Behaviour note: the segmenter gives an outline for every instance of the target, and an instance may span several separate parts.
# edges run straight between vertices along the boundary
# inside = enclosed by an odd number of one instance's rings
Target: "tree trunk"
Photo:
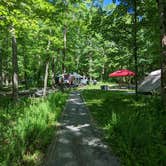
[[[0,88],[1,90],[3,85],[2,72],[2,49],[0,49]]]
[[[161,50],[161,91],[162,99],[165,111],[166,109],[166,1],[164,0],[159,0],[157,1],[158,3],[160,18],[160,22],[161,38],[161,47],[162,45]]]
[[[47,58],[46,63],[45,73],[44,82],[43,95],[44,97],[46,95],[46,91],[47,87],[48,78],[49,64],[49,58]],[[47,49],[47,54],[49,51],[50,45],[51,43],[49,39],[48,43],[46,51]],[[49,55],[48,54],[48,56],[49,56]]]
[[[101,81],[105,80],[105,65],[106,61],[105,63],[106,56],[105,53],[104,49],[105,51],[105,47],[103,50],[103,55],[104,61],[102,66],[101,75]]]
[[[77,56],[76,63],[76,72],[79,73],[79,68],[80,60],[80,56],[76,55]]]
[[[134,51],[133,49],[134,53],[133,51],[135,63],[135,87],[136,99],[137,97],[138,83],[138,69],[137,54],[137,0],[134,0],[134,32],[133,39]]]
[[[28,84],[27,71],[27,62],[28,64],[27,60],[27,56],[25,54],[25,50],[23,48],[24,60],[24,76],[25,84],[25,88],[28,89]]]
[[[92,81],[92,56],[90,52],[89,54],[89,80],[90,80],[89,82],[91,85]]]
[[[43,85],[43,83],[41,79],[41,69],[40,68],[41,68],[40,66],[38,70],[36,76],[37,82],[36,80],[37,86],[38,87],[42,87]],[[35,72],[35,71],[34,70],[34,72]]]
[[[17,100],[18,96],[18,65],[17,50],[17,42],[15,34],[15,30],[12,26],[11,30],[12,42],[12,64],[13,68],[12,75],[12,87],[13,99],[16,100]]]
[[[66,40],[67,31],[67,27],[65,25],[64,27],[63,35],[64,37],[64,47],[63,54],[62,67],[62,72],[65,73],[66,71],[65,63],[66,57],[66,51],[67,45],[66,47],[66,42],[67,38]]]
[[[57,58],[56,62],[57,60],[56,71],[57,69],[59,74],[62,73],[63,73],[63,61],[62,63],[63,59],[62,61],[63,53],[64,52],[60,49],[58,49],[57,54]]]
[[[52,70],[52,76],[51,74],[52,80],[52,88],[55,88],[55,57],[53,57],[52,60],[52,66],[51,64]]]
[[[47,85],[48,79],[48,74],[49,64],[49,60],[46,61],[45,75],[44,79],[44,83],[43,96],[47,95],[46,94]]]

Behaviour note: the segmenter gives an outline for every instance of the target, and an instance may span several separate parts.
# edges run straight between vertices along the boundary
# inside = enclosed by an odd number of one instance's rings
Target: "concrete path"
[[[67,104],[60,121],[60,127],[56,134],[56,136],[49,148],[49,150],[45,165],[46,166],[119,166],[119,163],[116,158],[112,155],[110,153],[107,146],[102,142],[94,128],[91,124],[90,119],[87,108],[85,106],[80,96],[80,92],[71,93]]]

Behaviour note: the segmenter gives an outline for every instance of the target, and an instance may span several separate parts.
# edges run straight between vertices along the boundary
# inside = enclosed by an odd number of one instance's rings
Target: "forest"
[[[115,149],[118,155],[125,154],[122,160],[126,160],[123,165],[153,165],[165,165],[166,147],[166,133],[164,128],[166,125],[164,121],[166,106],[166,0],[115,0],[107,5],[105,5],[103,0],[0,0],[0,150],[0,165],[5,166],[13,162],[13,166],[18,165],[38,165],[41,161],[44,155],[46,149],[50,142],[55,126],[67,99],[69,94],[69,90],[61,91],[57,90],[56,78],[59,74],[76,72],[86,76],[91,80],[95,79],[99,82],[110,82],[109,73],[121,69],[129,69],[135,72],[136,76],[130,82],[135,85],[135,90],[137,94],[137,87],[147,74],[157,69],[161,69],[161,93],[157,96],[148,98],[149,103],[145,110],[150,110],[146,115],[151,117],[149,123],[145,123],[145,126],[154,120],[162,122],[153,123],[153,127],[147,131],[152,135],[153,129],[159,130],[157,134],[152,136],[151,144],[148,144],[146,154],[152,152],[150,158],[144,156],[140,162],[133,164],[133,160],[137,159],[130,155],[132,151],[125,152]],[[83,93],[87,100],[92,100],[94,91],[90,95],[86,89]],[[33,94],[37,89],[42,89],[42,96],[36,98]],[[47,89],[52,89],[55,93],[47,95]],[[151,145],[155,142],[155,137],[158,142],[156,146]],[[141,97],[141,102],[147,102]],[[156,129],[155,125],[159,125],[159,129]],[[125,149],[127,145],[121,144]],[[138,116],[144,116],[143,112]],[[158,160],[159,154],[162,154]],[[110,98],[114,98],[113,94]],[[130,98],[126,100],[134,100]],[[150,108],[154,106],[154,110]],[[34,162],[38,159],[38,163]],[[121,96],[114,96],[118,98]]]

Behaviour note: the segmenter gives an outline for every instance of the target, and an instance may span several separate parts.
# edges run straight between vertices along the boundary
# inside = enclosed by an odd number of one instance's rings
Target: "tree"
[[[1,89],[3,85],[2,82],[2,48],[0,48],[0,89]]]
[[[12,79],[12,83],[13,95],[13,99],[16,100],[17,100],[18,96],[18,64],[17,49],[17,42],[15,34],[15,30],[13,26],[11,28],[12,46],[12,64],[13,68]]]
[[[113,4],[104,7],[101,0],[71,1],[67,0],[63,1],[59,0],[53,0],[49,1],[43,0],[20,1],[10,0],[7,1],[3,0],[0,3],[0,18],[1,34],[0,39],[1,47],[2,64],[0,70],[0,75],[3,80],[10,80],[12,76],[12,55],[18,64],[13,65],[13,71],[19,70],[19,84],[25,83],[25,87],[43,87],[46,91],[46,86],[50,86],[50,82],[54,83],[55,75],[64,72],[65,69],[67,73],[74,71],[80,72],[80,74],[86,74],[89,78],[108,79],[109,73],[120,68],[128,68],[132,70],[136,70],[136,65],[144,67],[138,67],[138,80],[144,77],[146,73],[158,68],[159,62],[157,56],[159,48],[158,40],[159,30],[155,25],[157,21],[157,6],[153,0],[141,1],[121,0],[119,5]],[[138,12],[134,12],[134,2],[136,2]],[[13,43],[13,54],[12,54],[11,43]],[[50,45],[48,50],[48,41],[50,41]],[[13,32],[9,30],[13,27]],[[51,64],[51,70],[48,69]]]
[[[166,111],[166,4],[165,0],[157,0],[159,9],[160,18],[160,22],[161,38],[161,91],[163,103],[165,109]]]
[[[133,30],[134,28],[133,39],[133,43],[134,49],[133,50],[135,51],[133,51],[135,63],[135,75],[136,73],[135,78],[135,89],[136,97],[137,99],[137,95],[138,83],[138,62],[137,58],[138,60],[137,55],[137,0],[135,0],[133,1],[134,15],[134,26]]]

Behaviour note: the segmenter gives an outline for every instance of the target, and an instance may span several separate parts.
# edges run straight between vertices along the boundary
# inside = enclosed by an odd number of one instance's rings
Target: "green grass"
[[[101,128],[104,132],[104,137],[115,153],[120,159],[122,165],[131,166],[162,166],[166,165],[166,114],[162,109],[160,100],[158,97],[146,96],[138,96],[138,101],[135,101],[134,95],[128,94],[124,92],[103,91],[91,88],[83,91],[83,95],[90,110],[91,114],[100,129]]]
[[[107,85],[109,86],[112,85],[110,86],[116,85],[118,84],[112,84],[114,83],[110,84],[109,82],[97,82],[97,84],[96,85],[90,84],[91,85],[82,86],[78,87],[79,90],[90,89],[88,90],[93,89],[101,89],[99,88],[103,85]]]
[[[51,142],[51,140],[56,128],[56,123],[59,116],[65,104],[68,95],[65,93],[56,92],[56,93],[50,95],[45,98],[40,98],[22,99],[16,104],[12,103],[9,98],[4,99],[0,98],[0,120],[1,118],[0,125],[0,165],[5,166],[12,165],[13,166],[17,166],[21,165],[28,166],[40,165],[44,156],[44,154],[48,146]]]

